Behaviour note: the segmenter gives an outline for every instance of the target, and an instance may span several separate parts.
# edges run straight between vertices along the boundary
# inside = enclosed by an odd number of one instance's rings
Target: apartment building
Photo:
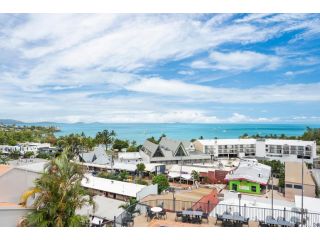
[[[254,157],[258,159],[270,159],[279,160],[283,162],[292,161],[297,161],[303,159],[308,163],[313,163],[313,161],[317,159],[316,152],[316,142],[314,141],[291,140],[279,139],[210,139],[204,140],[195,140],[194,145],[196,150],[213,156],[219,158],[225,157],[229,158],[236,157]]]

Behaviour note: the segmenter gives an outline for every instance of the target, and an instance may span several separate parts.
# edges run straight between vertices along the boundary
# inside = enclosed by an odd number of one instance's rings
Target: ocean
[[[261,135],[274,134],[281,135],[279,134],[284,134],[288,136],[299,136],[303,134],[307,126],[314,128],[320,128],[320,124],[198,124],[176,123],[156,123],[152,124],[140,123],[79,123],[30,123],[26,123],[17,125],[57,126],[61,131],[56,133],[56,136],[60,136],[75,133],[79,133],[83,132],[88,136],[94,137],[97,132],[106,129],[113,130],[117,133],[117,137],[121,139],[135,140],[138,144],[142,144],[146,138],[153,136],[157,139],[161,134],[165,134],[170,138],[182,140],[189,140],[203,136],[203,138],[237,138],[245,133],[250,135],[257,134]]]

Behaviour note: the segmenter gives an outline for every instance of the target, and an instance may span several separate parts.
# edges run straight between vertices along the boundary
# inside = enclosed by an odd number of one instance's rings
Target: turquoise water
[[[288,136],[298,136],[303,134],[307,126],[312,127],[320,127],[320,124],[190,124],[174,123],[170,124],[166,123],[160,124],[147,124],[143,123],[137,124],[124,124],[90,123],[75,123],[71,124],[61,123],[39,123],[35,124],[21,124],[25,125],[55,126],[62,130],[55,135],[59,136],[74,133],[79,133],[83,132],[89,136],[95,136],[96,133],[105,129],[114,130],[119,138],[123,139],[134,140],[139,143],[143,143],[145,139],[151,136],[159,137],[163,132],[169,137],[176,139],[188,140],[202,136],[205,138],[237,138],[245,133],[250,135],[257,134],[263,135],[270,134],[278,134],[276,135],[284,134]]]

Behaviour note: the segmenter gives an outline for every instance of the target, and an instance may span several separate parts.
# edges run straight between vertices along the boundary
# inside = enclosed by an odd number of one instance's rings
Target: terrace
[[[135,207],[138,213],[131,215],[127,212],[123,212],[115,221],[114,226],[120,227],[123,226],[146,227],[260,227],[320,227],[320,214],[304,211],[302,217],[300,209],[276,209],[242,206],[234,205],[216,204],[209,202],[174,201],[171,199],[162,199],[160,200],[155,200],[138,203]]]

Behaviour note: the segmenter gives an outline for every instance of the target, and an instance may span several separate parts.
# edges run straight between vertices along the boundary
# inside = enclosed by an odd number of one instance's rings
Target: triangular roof
[[[181,141],[178,141],[172,140],[166,137],[162,137],[160,142],[159,145],[167,151],[171,151],[173,156],[176,156],[177,153],[180,148],[181,148],[185,155],[186,156],[188,156],[188,154],[185,148],[185,147]]]

